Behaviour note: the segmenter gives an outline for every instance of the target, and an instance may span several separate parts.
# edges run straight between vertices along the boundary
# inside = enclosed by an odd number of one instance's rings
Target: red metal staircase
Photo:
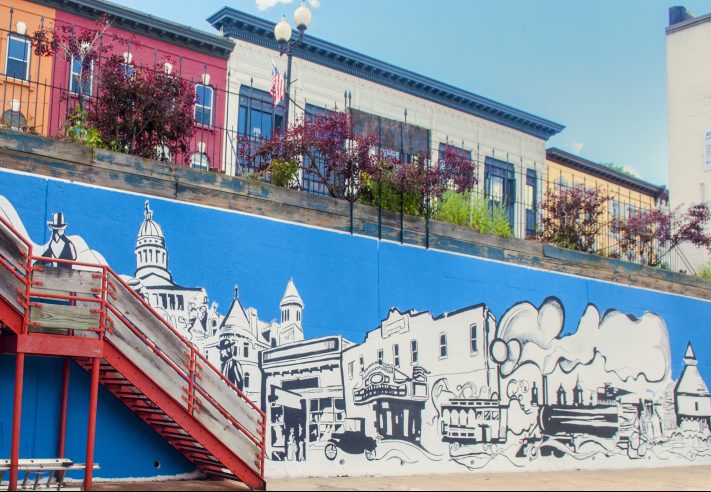
[[[74,360],[91,375],[91,385],[84,489],[91,489],[94,460],[94,442],[99,383],[106,388],[211,479],[240,480],[253,489],[266,489],[264,473],[266,422],[264,413],[221,374],[197,349],[158,314],[108,266],[32,256],[32,245],[0,216],[0,353],[16,354],[13,425],[10,465],[10,491],[17,488],[20,422],[25,355],[51,356]],[[67,391],[69,372],[65,364],[60,427],[59,459],[63,457],[66,426]]]

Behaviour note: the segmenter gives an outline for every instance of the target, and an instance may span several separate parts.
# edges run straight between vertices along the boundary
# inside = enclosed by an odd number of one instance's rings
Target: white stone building
[[[694,17],[683,7],[670,7],[669,12],[669,25],[666,30],[669,140],[669,192],[671,209],[711,199],[711,66],[706,62],[711,44],[711,14]],[[697,269],[709,260],[707,252],[685,244],[682,250],[693,268]]]
[[[425,150],[435,158],[445,144],[466,150],[478,164],[479,185],[482,192],[508,206],[516,234],[522,238],[525,226],[526,175],[545,176],[546,140],[564,128],[559,124],[325,41],[306,35],[302,45],[295,50],[292,69],[290,121],[304,117],[304,111],[315,113],[329,109],[353,108],[357,127],[359,120],[380,135],[382,145],[392,151],[412,155]],[[280,56],[273,32],[275,23],[226,7],[207,19],[213,26],[235,41],[236,45],[229,62],[229,100],[225,126],[228,130],[226,173],[237,174],[241,170],[235,157],[235,139],[238,134],[268,138],[273,128],[282,127],[284,115],[283,103],[274,109],[270,94],[273,60],[282,74],[286,74],[286,59]],[[326,189],[308,174],[301,177],[304,190],[324,194]]]

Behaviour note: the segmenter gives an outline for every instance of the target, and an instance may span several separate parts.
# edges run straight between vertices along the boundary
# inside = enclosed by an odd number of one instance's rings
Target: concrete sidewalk
[[[268,482],[268,491],[303,490],[319,491],[336,490],[479,490],[598,490],[602,491],[619,490],[711,490],[711,466],[700,467],[641,469],[609,471],[605,470],[539,473],[521,473],[441,475],[394,477],[359,477],[295,479],[273,479]],[[137,483],[95,483],[94,491],[137,490],[160,491],[165,490],[189,491],[194,490],[248,490],[242,484],[231,482],[214,482],[191,481],[185,482]]]

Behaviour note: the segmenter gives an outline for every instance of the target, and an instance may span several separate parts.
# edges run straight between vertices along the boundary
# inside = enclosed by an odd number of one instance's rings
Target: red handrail
[[[73,301],[96,302],[101,305],[99,336],[102,340],[108,319],[107,310],[112,312],[119,320],[137,336],[161,359],[177,372],[180,377],[188,383],[193,399],[195,390],[213,406],[243,434],[261,449],[260,475],[264,478],[264,465],[266,454],[266,414],[218,370],[205,356],[195,349],[193,344],[174,328],[122,279],[110,266],[87,262],[37,256],[32,255],[33,245],[25,238],[4,218],[0,216],[0,223],[11,232],[14,237],[27,247],[27,251],[18,251],[27,262],[21,266],[27,270],[25,277],[16,272],[6,261],[0,258],[0,264],[7,269],[19,280],[25,284],[25,297],[27,301],[24,316],[25,321],[23,332],[27,332],[29,321],[29,298],[34,296]],[[108,287],[120,285],[186,346],[191,358],[187,373],[176,364],[133,323],[117,310],[108,299]],[[38,262],[50,264],[61,264],[95,270],[102,273],[100,294],[97,298],[32,291],[32,271],[43,271],[44,265],[37,265]],[[224,407],[203,389],[195,380],[200,377],[196,370],[202,365],[216,375],[259,415],[260,430],[255,434],[247,429],[226,411]],[[200,362],[195,362],[196,357]]]

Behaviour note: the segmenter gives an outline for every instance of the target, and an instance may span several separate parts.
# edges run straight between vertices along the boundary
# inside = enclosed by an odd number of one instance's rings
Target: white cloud
[[[575,154],[578,155],[580,154],[584,146],[584,144],[582,143],[573,143],[572,146]]]
[[[294,0],[256,0],[256,5],[259,10],[267,10],[279,4],[289,4],[294,3]],[[313,7],[319,7],[321,2],[318,0],[309,0],[309,4]]]
[[[633,176],[637,178],[642,178],[641,174],[636,168],[629,166],[624,166],[623,168],[624,172]]]

